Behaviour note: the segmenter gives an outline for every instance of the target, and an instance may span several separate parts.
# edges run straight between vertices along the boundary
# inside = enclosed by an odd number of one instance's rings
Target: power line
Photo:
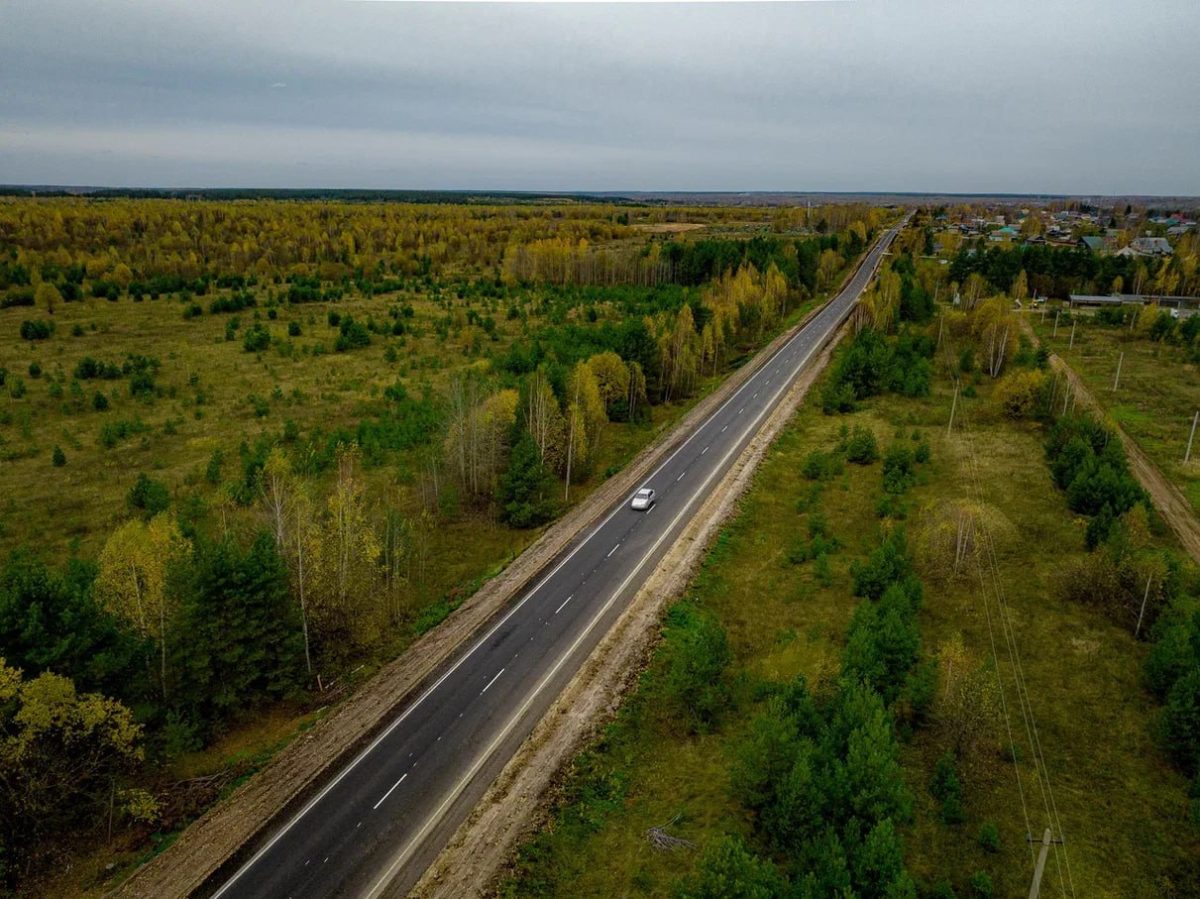
[[[981,545],[986,552],[1001,627],[1012,667],[1018,702],[1031,751],[1038,785],[1047,819],[1053,823],[1062,837],[1063,831],[1034,714],[1015,633],[1013,629],[994,543],[985,518],[980,515]],[[1032,833],[1016,758],[1015,743],[1008,714],[991,613],[983,571],[983,563],[977,554],[976,562],[982,589],[992,651],[1013,759],[1027,832]],[[982,510],[983,504],[983,491],[978,459],[971,433],[965,404],[960,416],[972,483]],[[1074,897],[1073,879],[1066,848],[1060,841],[1055,843],[1055,862],[1059,872],[1060,887],[1065,895],[1067,884]],[[951,357],[947,365],[959,393],[960,380],[954,372]],[[1062,861],[1057,851],[1062,844]],[[1065,864],[1066,878],[1062,877]]]

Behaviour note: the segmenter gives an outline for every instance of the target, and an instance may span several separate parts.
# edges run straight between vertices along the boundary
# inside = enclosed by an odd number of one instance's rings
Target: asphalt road
[[[233,876],[212,890],[218,897],[307,897],[400,895],[414,884],[627,603],[799,373],[850,312],[896,230],[882,236],[849,284],[709,418],[643,483],[656,491],[656,504],[650,512],[632,512],[626,496],[599,525],[569,546],[538,583],[477,641],[451,663],[444,673],[293,817],[281,826]]]

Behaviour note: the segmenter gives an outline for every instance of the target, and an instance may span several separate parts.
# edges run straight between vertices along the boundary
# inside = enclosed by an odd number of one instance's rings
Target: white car
[[[655,493],[653,489],[643,487],[634,494],[631,503],[631,509],[638,511],[647,511],[654,505],[655,499]]]

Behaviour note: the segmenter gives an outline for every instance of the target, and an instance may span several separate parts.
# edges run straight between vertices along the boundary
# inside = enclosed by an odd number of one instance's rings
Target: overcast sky
[[[0,0],[0,183],[147,186],[361,187],[550,190],[832,190],[1200,194],[1200,3],[1195,0],[1012,0],[609,5],[441,4],[331,0],[126,0]]]

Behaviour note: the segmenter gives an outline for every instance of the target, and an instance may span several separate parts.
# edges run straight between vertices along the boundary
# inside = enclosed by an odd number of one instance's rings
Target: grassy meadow
[[[735,519],[726,528],[681,604],[708,611],[725,630],[731,648],[729,705],[710,730],[683,736],[673,715],[654,699],[667,671],[671,632],[615,720],[574,763],[555,799],[549,823],[524,845],[500,889],[503,896],[668,896],[718,836],[737,832],[755,847],[753,818],[734,797],[729,773],[769,684],[804,675],[812,687],[836,678],[848,623],[859,600],[851,598],[851,565],[879,543],[882,463],[843,466],[831,478],[811,480],[804,473],[811,453],[831,451],[844,425],[870,427],[881,446],[928,441],[933,455],[903,498],[906,528],[926,593],[918,618],[924,656],[944,653],[960,639],[966,660],[990,666],[992,653],[983,589],[976,572],[950,578],[920,541],[956,507],[983,508],[996,544],[998,571],[1067,848],[1051,856],[1042,893],[1103,897],[1179,896],[1172,884],[1200,861],[1200,843],[1186,822],[1188,783],[1162,756],[1151,737],[1156,711],[1141,683],[1145,647],[1098,612],[1060,599],[1059,580],[1068,563],[1083,556],[1083,522],[1072,515],[1046,469],[1039,426],[1012,423],[991,412],[989,381],[976,377],[975,398],[960,399],[957,421],[969,420],[969,440],[958,426],[947,436],[952,390],[940,372],[929,398],[875,397],[851,415],[822,415],[813,394],[769,453]],[[998,633],[998,663],[1016,742],[1015,767],[998,733],[977,762],[961,770],[965,821],[947,826],[929,789],[934,766],[952,739],[936,721],[901,735],[903,776],[915,801],[912,819],[902,830],[905,862],[923,896],[937,884],[950,883],[958,896],[976,895],[967,882],[975,872],[987,871],[997,896],[1025,895],[1034,865],[1026,831],[1040,835],[1046,821],[1042,791],[1016,701],[1013,669]],[[825,523],[838,548],[822,559],[797,562],[789,550],[809,533],[815,517]],[[665,851],[652,847],[646,832],[656,825],[696,846]],[[996,851],[984,849],[977,838],[984,823],[995,824],[1000,840]]]

